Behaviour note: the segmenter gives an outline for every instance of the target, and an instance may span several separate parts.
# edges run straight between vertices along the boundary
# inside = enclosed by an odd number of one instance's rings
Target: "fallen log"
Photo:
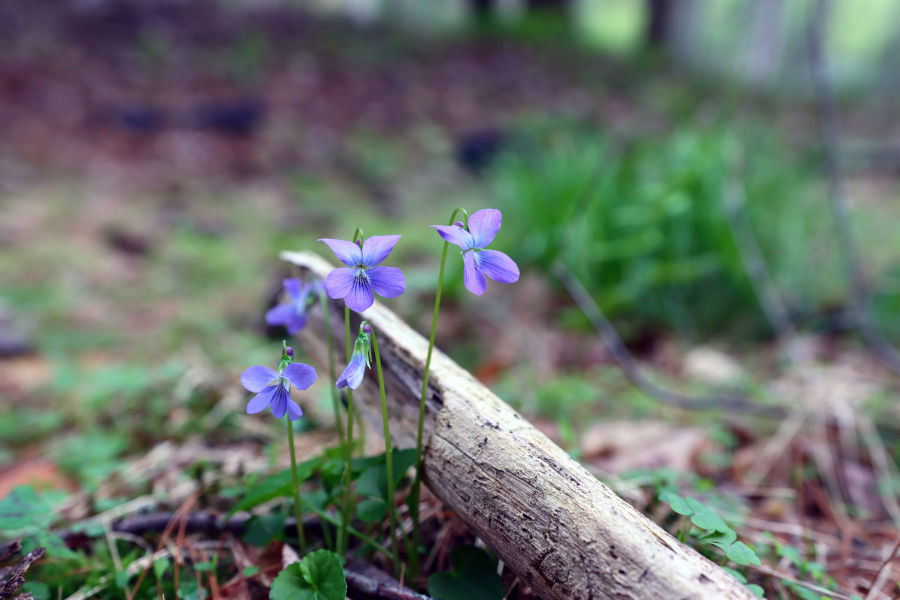
[[[682,544],[619,497],[445,354],[434,350],[426,400],[424,482],[452,510],[520,577],[545,600],[669,599],[752,600],[756,597],[722,568]],[[398,447],[414,447],[427,340],[378,302],[362,315],[375,329],[381,354],[393,437]],[[376,378],[368,376],[353,396],[358,408],[377,432],[381,427],[380,403]],[[303,346],[321,365],[327,362],[323,315],[314,310],[309,325],[299,334]],[[314,253],[282,252],[281,258],[299,267],[302,273],[324,279],[333,266]],[[329,302],[330,316],[337,340],[337,365],[344,365],[343,302]],[[356,333],[361,317],[353,313],[352,333]]]

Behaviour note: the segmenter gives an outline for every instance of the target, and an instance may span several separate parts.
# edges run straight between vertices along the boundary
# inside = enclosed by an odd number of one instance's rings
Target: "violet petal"
[[[362,263],[362,251],[358,245],[350,241],[325,238],[316,240],[328,245],[338,259],[346,265],[351,267]]]
[[[276,390],[276,388],[280,388],[280,386],[269,386],[249,400],[246,409],[246,414],[255,414],[260,412],[265,409],[269,405]]]
[[[294,335],[304,328],[308,319],[306,313],[295,313],[286,325],[287,330],[290,335]]]
[[[480,249],[486,248],[494,238],[501,227],[502,219],[502,213],[496,209],[482,209],[474,213],[469,217],[467,222],[469,230],[474,238],[474,247]]]
[[[285,367],[281,375],[289,380],[293,385],[302,390],[308,389],[316,379],[317,375],[314,368],[303,363],[291,363]]]
[[[365,371],[365,358],[363,354],[359,353],[354,353],[350,362],[339,377],[336,383],[337,388],[349,387],[353,390],[357,389],[361,383],[363,379]]]
[[[301,408],[295,401],[288,397],[287,400],[287,412],[289,420],[293,421],[297,420],[301,417],[303,413]]]
[[[345,304],[352,310],[358,312],[362,312],[372,306],[374,302],[374,296],[371,283],[365,276],[355,277],[349,293],[345,297]]]
[[[241,375],[241,383],[249,392],[258,393],[270,385],[274,380],[278,378],[278,374],[273,370],[267,367],[257,365],[246,369]]]
[[[432,225],[443,239],[448,242],[456,245],[465,251],[474,247],[474,238],[470,233],[461,227],[455,226]]]
[[[325,285],[329,297],[333,299],[344,299],[350,292],[355,280],[356,269],[343,267],[334,269],[327,276]]]
[[[386,236],[371,236],[364,241],[362,248],[362,264],[370,267],[374,267],[383,261],[391,252],[401,236],[399,235],[388,235]]]
[[[282,386],[277,386],[273,394],[269,405],[274,416],[278,419],[283,418],[287,411],[287,402],[289,398],[289,392]]]
[[[474,255],[474,251],[464,252],[464,285],[470,292],[476,295],[482,295],[486,288],[486,282],[484,274],[476,267]]]
[[[508,284],[518,281],[520,274],[519,270],[516,264],[509,256],[502,252],[493,250],[486,250],[475,253],[475,262],[478,268],[488,277],[495,281]]]
[[[265,320],[268,325],[286,325],[294,319],[295,311],[293,304],[280,304],[267,311],[265,315]]]
[[[287,278],[283,280],[283,286],[285,290],[292,299],[293,300],[298,300],[303,292],[303,286],[300,280],[296,278]]]
[[[366,272],[374,292],[383,297],[392,298],[398,296],[405,291],[406,281],[401,269],[394,267],[374,267]]]

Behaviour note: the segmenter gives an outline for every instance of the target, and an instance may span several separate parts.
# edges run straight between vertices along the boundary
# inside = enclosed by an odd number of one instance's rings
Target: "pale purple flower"
[[[396,234],[387,236],[373,236],[366,239],[361,246],[351,241],[332,239],[321,239],[317,240],[327,244],[339,260],[347,266],[332,270],[326,278],[325,286],[329,296],[333,299],[344,299],[347,306],[358,313],[369,308],[374,302],[374,293],[390,298],[398,296],[405,290],[405,277],[399,268],[378,266],[391,252],[401,236]]]
[[[464,284],[469,291],[477,295],[483,294],[486,288],[486,277],[501,283],[515,283],[519,278],[519,270],[515,262],[503,252],[486,249],[501,228],[502,214],[498,209],[482,209],[472,214],[468,219],[468,230],[459,222],[451,226],[433,225],[444,240],[461,248],[464,262]]]
[[[349,363],[336,382],[336,387],[341,388],[348,387],[352,390],[357,389],[362,382],[366,369],[370,362],[371,340],[371,334],[372,330],[370,325],[365,321],[361,324],[359,333],[354,345],[354,350]]]
[[[299,332],[307,323],[307,309],[318,299],[318,295],[322,290],[322,284],[318,281],[304,283],[295,278],[283,279],[283,285],[288,297],[288,302],[278,305],[266,312],[265,319],[267,324],[275,326],[282,325],[286,327],[289,334],[293,335]]]
[[[302,410],[298,404],[291,399],[290,392],[291,384],[295,385],[298,389],[305,390],[316,380],[316,373],[313,367],[302,363],[291,363],[286,365],[281,374],[267,367],[257,365],[249,368],[241,374],[241,383],[247,390],[257,394],[249,402],[246,408],[247,414],[255,414],[260,412],[268,406],[276,418],[280,419],[287,413],[290,421],[298,420],[302,414]]]
[[[336,382],[336,387],[341,388],[348,387],[353,390],[357,389],[361,383],[364,377],[365,370],[367,366],[366,356],[361,353],[354,353],[349,363]]]

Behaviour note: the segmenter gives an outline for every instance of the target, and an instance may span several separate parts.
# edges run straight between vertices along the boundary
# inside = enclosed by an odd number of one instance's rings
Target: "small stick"
[[[623,373],[631,383],[649,395],[664,403],[683,409],[719,409],[777,417],[782,417],[786,411],[782,407],[761,405],[741,396],[716,396],[701,398],[691,397],[668,390],[650,380],[645,374],[637,361],[627,348],[616,330],[587,290],[566,265],[558,259],[553,268],[553,272],[563,285],[595,329],[605,347],[619,365]]]
[[[864,600],[874,600],[880,589],[889,576],[890,576],[891,570],[890,566],[900,549],[900,537],[894,546],[892,551],[884,561],[875,577],[867,594]]]
[[[25,582],[25,574],[31,565],[43,557],[45,550],[43,547],[36,547],[24,557],[0,579],[0,600],[7,600],[14,597],[13,596]]]

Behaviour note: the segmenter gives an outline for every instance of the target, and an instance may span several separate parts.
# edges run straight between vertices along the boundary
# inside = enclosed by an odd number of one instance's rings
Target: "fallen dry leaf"
[[[691,470],[692,460],[707,439],[702,429],[694,427],[679,427],[662,421],[639,421],[600,422],[590,427],[585,433],[581,442],[582,455],[584,459],[600,469],[614,474],[633,469],[648,469],[665,467],[686,471]]]

